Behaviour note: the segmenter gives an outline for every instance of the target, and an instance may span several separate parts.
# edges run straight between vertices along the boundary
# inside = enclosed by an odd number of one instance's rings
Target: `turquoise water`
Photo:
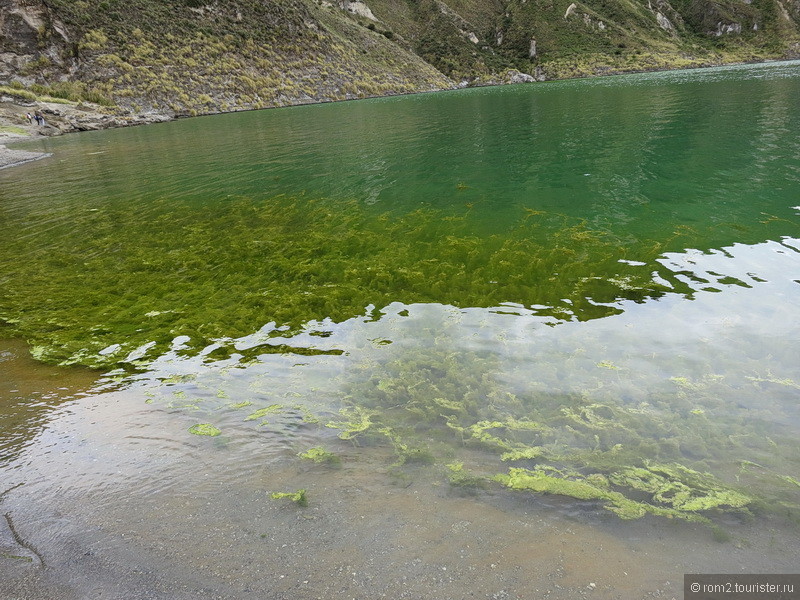
[[[5,360],[9,389],[0,388],[0,415],[13,426],[0,436],[4,490],[20,484],[2,500],[28,529],[70,503],[76,518],[104,523],[94,534],[59,525],[37,534],[31,568],[77,543],[105,549],[112,565],[77,586],[78,597],[111,573],[126,573],[124,555],[133,552],[142,568],[179,578],[202,564],[237,573],[236,598],[267,586],[260,574],[234,566],[259,553],[256,518],[239,503],[251,495],[260,521],[285,529],[319,552],[297,552],[280,564],[303,581],[303,566],[318,561],[320,573],[355,595],[333,535],[361,516],[371,523],[341,548],[373,557],[382,547],[384,501],[406,519],[384,561],[358,563],[397,598],[401,577],[416,572],[398,548],[425,555],[414,531],[436,529],[442,556],[482,539],[520,569],[534,568],[513,547],[538,548],[538,561],[554,560],[551,571],[513,588],[527,598],[561,571],[596,573],[595,545],[615,545],[623,567],[600,584],[629,596],[668,589],[685,572],[739,570],[792,571],[800,503],[798,301],[800,274],[800,67],[796,62],[463,91],[206,117],[140,128],[80,134],[41,142],[53,157],[0,174],[0,316],[6,336],[27,339],[37,360],[102,369],[99,383],[90,383],[85,372],[62,366],[64,389],[40,399],[21,383],[45,377],[21,358]],[[489,568],[476,557],[459,580],[441,583],[444,597],[460,597],[470,588],[498,594],[512,567]],[[270,500],[266,492],[292,492],[308,491],[308,516],[323,519],[319,528],[296,529],[297,508]],[[229,544],[225,558],[192,541],[199,528]],[[298,457],[313,447],[335,454],[340,469]],[[321,579],[311,593],[286,591],[293,597],[328,597]],[[162,506],[170,525],[147,520],[152,506]],[[589,583],[578,578],[562,586],[565,599]],[[196,436],[189,429],[207,423],[218,436]],[[162,553],[179,552],[182,560],[159,567]],[[538,530],[539,542],[527,538],[517,521]],[[563,542],[565,551],[557,561],[546,548]],[[622,571],[640,573],[625,589]],[[275,587],[280,568],[265,567]],[[202,576],[197,585],[226,590]],[[131,527],[142,540],[122,541]],[[562,541],[576,527],[581,541]],[[441,566],[459,569],[456,554]],[[157,577],[153,586],[176,587]],[[56,486],[53,473],[69,474]]]

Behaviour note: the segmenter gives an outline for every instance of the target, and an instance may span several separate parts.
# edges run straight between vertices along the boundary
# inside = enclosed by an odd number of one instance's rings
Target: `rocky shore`
[[[6,145],[32,139],[55,136],[71,132],[95,130],[169,121],[171,116],[156,114],[127,114],[113,113],[98,105],[23,100],[5,96],[0,98],[0,169],[20,164],[45,157],[45,153],[8,148]],[[30,121],[26,115],[37,112],[44,117],[44,126]]]
[[[29,122],[26,116],[26,112],[31,112],[37,108],[21,106],[5,98],[0,104],[0,169],[28,162],[46,156],[46,154],[8,148],[7,145],[45,135],[49,128],[48,126],[40,127]]]

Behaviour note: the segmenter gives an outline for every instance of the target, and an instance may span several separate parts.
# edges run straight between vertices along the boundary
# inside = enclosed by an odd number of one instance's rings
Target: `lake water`
[[[0,440],[0,573],[6,598],[661,598],[681,597],[684,572],[796,572],[800,538],[800,62],[791,62],[470,90],[206,117],[131,129],[80,134],[38,143],[53,157],[0,172]],[[307,505],[274,495],[302,491]]]

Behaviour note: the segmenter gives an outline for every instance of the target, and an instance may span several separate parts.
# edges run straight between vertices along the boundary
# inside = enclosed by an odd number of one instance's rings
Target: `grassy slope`
[[[777,0],[755,0],[749,5],[737,0],[678,0],[672,3],[656,0],[578,0],[573,14],[565,19],[569,0],[507,0],[497,22],[498,28],[505,33],[500,52],[514,59],[525,60],[533,37],[537,40],[537,56],[533,62],[546,67],[548,63],[570,57],[588,58],[593,56],[604,57],[610,62],[624,67],[642,54],[682,55],[713,58],[715,53],[740,52],[743,47],[750,46],[755,55],[765,50],[778,54],[786,50],[787,42],[798,39],[797,14],[792,15],[793,20],[778,19]],[[742,35],[729,35],[718,38],[707,34],[716,29],[719,22],[742,24]],[[656,12],[661,13],[670,20],[674,30],[666,31],[658,23]],[[756,33],[751,30],[756,21],[760,27]]]
[[[798,13],[789,11],[790,19],[784,17],[777,0],[755,0],[749,5],[737,0],[676,0],[671,4],[662,0],[578,0],[570,17],[564,17],[571,0],[447,0],[447,5],[464,19],[460,22],[439,10],[437,0],[369,0],[375,14],[403,32],[412,42],[414,49],[429,62],[449,75],[473,77],[509,67],[533,74],[538,68],[549,78],[579,76],[612,71],[678,67],[781,56],[798,37]],[[742,33],[717,37],[708,33],[716,31],[719,23],[741,25]],[[458,29],[473,31],[479,39],[479,44],[471,44]],[[666,17],[674,27],[668,31],[658,24],[657,11]],[[536,40],[536,56],[530,57],[531,40]]]
[[[451,87],[452,83],[435,69],[382,34],[362,26],[340,10],[298,0],[220,2],[203,9],[179,2],[169,4],[152,0],[108,0],[96,6],[69,0],[48,1],[79,36],[76,52],[81,64],[78,76],[95,90],[139,110],[153,109],[197,113],[351,98]]]
[[[88,99],[108,99],[139,112],[150,110],[190,114],[372,96],[451,87],[459,80],[481,81],[511,68],[556,79],[616,71],[682,67],[730,61],[781,57],[798,38],[799,6],[786,0],[671,0],[578,0],[569,16],[565,16],[570,0],[365,0],[379,21],[354,16],[323,0],[103,0],[41,0],[69,29],[72,45],[61,50],[76,65],[71,84]],[[716,36],[714,31],[733,23],[741,25],[741,33]],[[55,84],[58,74],[39,66],[43,83]],[[674,29],[668,31],[658,25],[657,11],[668,18]],[[537,53],[530,56],[532,39]]]

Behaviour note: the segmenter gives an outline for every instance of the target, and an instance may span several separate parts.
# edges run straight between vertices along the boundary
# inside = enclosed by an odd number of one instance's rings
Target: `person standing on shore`
[[[32,115],[30,113],[26,113],[25,117],[30,124],[32,124],[34,123],[34,119]]]

